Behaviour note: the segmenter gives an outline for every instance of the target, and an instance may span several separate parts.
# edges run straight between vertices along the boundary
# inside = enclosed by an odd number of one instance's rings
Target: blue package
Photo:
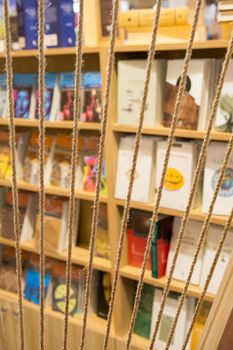
[[[26,49],[36,49],[37,47],[38,37],[37,32],[38,28],[37,7],[37,1],[35,0],[23,0],[24,23],[25,27],[25,29]]]
[[[56,0],[49,0],[46,7],[45,14],[45,43],[47,47],[58,47],[59,45],[59,26],[58,5],[58,1]]]
[[[50,116],[53,98],[54,93],[54,89],[56,84],[58,74],[56,73],[46,73],[45,76],[45,92],[44,101],[45,115],[45,119],[48,120],[49,120]],[[36,103],[35,118],[38,119],[39,100],[39,96],[38,81],[37,82],[36,99]]]
[[[25,119],[29,118],[31,99],[32,92],[33,88],[34,78],[34,74],[15,74],[14,77],[14,97],[15,113],[15,117],[18,118],[25,118]]]
[[[26,271],[25,283],[24,298],[34,303],[39,305],[40,303],[40,273],[36,270],[32,268],[31,268]],[[45,298],[47,293],[49,285],[51,282],[51,277],[49,274],[45,274],[44,278]]]
[[[59,14],[60,34],[60,46],[63,47],[74,47],[76,43],[75,26],[75,19],[73,7],[73,0],[58,0]]]
[[[86,72],[88,73],[84,73],[83,84],[84,88],[101,88],[101,76],[100,72]]]
[[[20,48],[25,48],[25,30],[24,19],[24,15],[23,0],[17,0],[17,5],[18,23],[18,30],[19,40]]]

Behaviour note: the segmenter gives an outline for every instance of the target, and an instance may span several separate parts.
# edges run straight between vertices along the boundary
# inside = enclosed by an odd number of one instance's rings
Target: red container
[[[138,234],[134,232],[131,228],[128,228],[127,232],[128,242],[128,263],[129,265],[137,267],[141,267],[143,261],[144,253],[146,246],[147,239],[147,235]],[[151,258],[149,257],[147,264],[147,269],[151,269]]]

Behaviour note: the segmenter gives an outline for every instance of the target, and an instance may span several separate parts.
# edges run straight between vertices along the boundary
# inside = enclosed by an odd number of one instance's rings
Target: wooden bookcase
[[[109,235],[111,250],[111,260],[94,257],[94,269],[113,273],[120,229],[120,220],[124,201],[115,199],[114,195],[118,148],[120,136],[126,133],[135,135],[136,127],[117,124],[117,96],[116,92],[117,80],[117,72],[115,66],[111,95],[105,154],[107,170],[108,192],[106,196],[101,195],[101,202],[107,203],[108,213]],[[126,241],[125,243],[115,304],[110,345],[110,349],[118,350],[123,349],[133,304],[133,293],[140,269],[127,265],[127,258]],[[74,70],[75,48],[70,48],[46,49],[47,71],[57,72]],[[103,90],[104,92],[108,54],[108,46],[103,43],[98,46],[92,47],[84,47],[84,70],[100,70],[102,76]],[[63,316],[47,307],[46,312],[46,324],[47,328],[46,343],[48,349],[58,348],[61,344]],[[86,340],[86,349],[101,349],[105,332],[106,321],[94,315],[89,315],[88,320],[88,330]],[[6,329],[12,330],[16,323],[17,313],[17,296],[6,291],[0,290],[0,310],[5,320]],[[13,52],[14,72],[37,72],[37,52],[33,50]],[[219,41],[199,42],[194,44],[193,57],[223,57],[227,43],[224,39]],[[26,301],[24,301],[25,311],[26,337],[34,340],[38,338],[38,306]],[[144,45],[116,45],[116,61],[127,58],[146,58],[148,46]],[[172,57],[184,57],[186,43],[170,44],[157,44],[155,56],[167,58]],[[69,349],[73,350],[78,346],[81,329],[81,317],[76,319],[70,318],[70,326]],[[73,251],[72,262],[85,267],[88,262],[88,250],[80,247],[75,247]],[[176,130],[176,136],[187,139],[197,139],[202,140],[205,132],[185,130]],[[47,121],[46,129],[70,130],[73,122]],[[21,120],[17,119],[16,124],[17,130],[38,128],[38,120]],[[147,135],[168,136],[168,129],[162,127],[144,128],[142,133]],[[167,278],[156,279],[151,277],[151,272],[146,272],[145,283],[164,288]],[[148,341],[135,335],[132,344],[132,350],[147,349]],[[70,191],[52,186],[46,186],[46,193],[68,197]],[[100,125],[95,123],[86,124],[80,122],[80,129],[98,134],[100,130]],[[80,190],[75,193],[77,199],[93,201],[94,197],[93,193]],[[132,202],[132,208],[153,211],[153,203],[140,203]],[[191,218],[198,221],[204,221],[205,217],[200,207],[191,212]],[[225,133],[219,133],[212,131],[211,139],[221,141],[229,140],[230,135]],[[31,192],[38,192],[38,187],[19,181],[19,188]],[[38,254],[32,241],[21,244],[23,250]],[[160,213],[182,217],[184,212],[161,208]],[[173,280],[171,284],[171,290],[181,292],[185,283]],[[201,292],[199,287],[191,285],[188,290],[188,294],[195,297],[199,297]],[[64,261],[66,260],[66,253],[49,253],[48,256]],[[226,222],[226,217],[213,216],[211,222],[222,225]],[[0,244],[7,246],[15,246],[13,241],[0,237]],[[11,182],[0,179],[0,186],[11,187]],[[4,54],[0,52],[0,69],[4,69]],[[37,341],[34,341],[28,348],[38,350]],[[0,128],[7,125],[7,121],[0,118]],[[207,294],[206,300],[214,301],[214,295]],[[11,343],[7,350],[16,348],[16,343]],[[17,337],[10,341],[15,342]]]

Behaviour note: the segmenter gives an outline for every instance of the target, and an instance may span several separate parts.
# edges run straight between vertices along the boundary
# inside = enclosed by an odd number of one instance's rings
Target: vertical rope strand
[[[39,69],[38,73],[39,77],[39,198],[40,238],[39,237],[40,245],[40,255],[39,259],[40,279],[40,323],[39,340],[39,344],[40,350],[44,350],[45,346],[45,313],[44,315],[45,301],[44,277],[45,275],[45,248],[44,244],[45,234],[44,218],[45,204],[45,191],[44,176],[45,154],[45,128],[44,123],[45,111],[44,106],[45,80],[45,66],[46,64],[45,59],[44,36],[45,14],[45,0],[39,0],[38,3],[38,59]]]
[[[147,260],[150,253],[151,243],[153,236],[158,215],[158,211],[161,198],[162,194],[163,185],[165,176],[167,170],[168,162],[174,138],[175,131],[179,116],[182,104],[182,99],[185,88],[186,81],[188,68],[192,53],[192,49],[197,25],[201,6],[201,0],[197,0],[196,4],[194,20],[186,53],[184,62],[184,66],[179,86],[173,117],[169,135],[163,168],[159,187],[155,205],[153,212],[152,219],[148,236],[142,267],[135,298],[134,304],[126,345],[126,349],[129,349],[132,337],[134,327],[139,306],[143,286],[143,282],[146,269]]]
[[[19,220],[18,201],[19,203],[18,196],[17,173],[16,164],[16,149],[15,126],[14,118],[15,116],[14,106],[13,85],[13,71],[12,66],[11,45],[12,45],[11,36],[8,0],[4,0],[4,13],[5,35],[5,52],[6,64],[7,86],[8,103],[9,121],[9,136],[11,157],[12,175],[11,181],[12,181],[13,210],[14,231],[16,246],[15,245],[16,262],[17,286],[19,317],[20,350],[24,350],[25,346],[24,327],[23,302],[22,279],[22,259],[20,245],[20,227]]]
[[[64,327],[63,350],[67,350],[68,343],[69,319],[69,311],[70,289],[71,284],[72,262],[72,255],[73,235],[75,215],[75,187],[76,169],[78,161],[79,127],[79,122],[81,106],[81,85],[82,63],[82,49],[83,27],[83,19],[84,15],[83,11],[84,5],[84,0],[80,0],[79,5],[79,15],[78,34],[76,50],[75,76],[74,107],[74,120],[72,140],[71,168],[70,193],[69,207],[68,228],[68,253],[66,267],[66,291],[65,306]]]
[[[165,286],[162,298],[159,312],[152,340],[154,345],[156,335],[158,331],[160,321],[163,311],[165,304],[166,299],[169,291],[170,285],[175,267],[176,261],[178,256],[181,243],[186,224],[187,224],[192,202],[196,189],[200,179],[200,174],[204,164],[206,152],[209,143],[210,135],[216,112],[221,94],[222,89],[226,73],[232,54],[233,41],[231,37],[228,47],[221,73],[213,103],[204,140],[203,141],[196,168],[193,181],[191,190],[184,216],[181,225],[176,245],[174,256],[167,280],[166,286]]]
[[[195,308],[194,314],[190,325],[183,345],[182,350],[186,350],[185,349],[187,345],[195,323],[197,317],[204,300],[209,284],[213,274],[221,252],[223,245],[230,228],[233,218],[233,209],[232,209],[225,226],[223,231],[222,236],[218,244],[218,247],[212,264],[208,275],[202,292],[200,297]]]
[[[110,334],[112,317],[117,287],[119,275],[120,263],[122,254],[124,237],[128,222],[131,198],[133,186],[135,175],[136,166],[140,144],[142,130],[145,111],[150,79],[151,72],[154,56],[157,33],[159,22],[161,6],[161,0],[158,0],[156,4],[154,23],[153,22],[152,38],[150,46],[148,55],[146,73],[143,93],[139,118],[139,122],[138,129],[136,134],[134,147],[134,151],[130,173],[128,190],[122,219],[121,230],[119,240],[114,272],[112,289],[107,320],[106,335],[105,333],[104,345],[103,349],[106,350],[108,346]]]
[[[180,298],[177,310],[172,326],[170,330],[169,335],[165,349],[168,350],[172,340],[173,335],[175,331],[178,320],[187,292],[191,279],[201,247],[204,240],[206,236],[209,226],[215,202],[216,202],[217,196],[221,187],[225,172],[233,147],[233,134],[230,140],[225,154],[224,159],[216,185],[211,202],[209,207],[208,214],[204,222],[198,242],[191,266],[189,272],[187,280],[186,278],[185,286]]]
[[[110,39],[109,54],[107,70],[105,94],[104,98],[103,109],[102,123],[100,139],[98,159],[98,166],[96,178],[95,201],[94,199],[92,222],[90,239],[89,250],[89,258],[87,268],[87,273],[85,293],[84,300],[84,311],[80,345],[79,349],[83,350],[85,341],[87,323],[88,307],[91,288],[92,274],[93,259],[94,255],[95,241],[97,229],[100,197],[101,183],[104,153],[104,147],[105,143],[109,104],[112,75],[114,64],[114,55],[115,45],[117,33],[117,27],[119,7],[119,0],[114,0],[113,2],[112,21]]]

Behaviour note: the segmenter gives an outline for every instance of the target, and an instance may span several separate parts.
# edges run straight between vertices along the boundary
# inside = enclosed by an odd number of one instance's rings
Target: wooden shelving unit
[[[108,196],[101,195],[101,202],[106,203],[108,208],[109,236],[111,251],[111,260],[94,257],[94,269],[113,273],[120,229],[120,210],[124,205],[124,200],[115,199],[114,193],[117,162],[117,156],[119,136],[124,133],[135,134],[136,130],[135,126],[117,124],[116,115],[116,70],[113,77],[106,144],[106,160],[108,187]],[[135,281],[139,278],[140,269],[127,265],[126,243],[125,243],[114,311],[114,318],[110,346],[110,350],[117,350],[124,349],[124,344],[131,314]],[[48,71],[68,71],[74,69],[75,48],[59,48],[45,50],[48,63]],[[93,69],[100,69],[102,77],[104,92],[108,52],[108,47],[105,43],[96,47],[84,47],[83,52],[85,56],[84,70]],[[97,349],[96,344],[102,346],[105,332],[106,322],[95,315],[89,314],[88,319],[87,349]],[[13,52],[14,66],[17,72],[37,72],[37,50],[23,50]],[[207,52],[209,56],[218,57],[223,56],[228,42],[224,40],[213,41],[198,42],[194,43],[194,53],[201,57],[206,57]],[[46,308],[46,319],[51,333],[58,336],[57,345],[61,344],[63,315]],[[140,53],[146,54],[148,50],[148,45],[128,45],[116,44],[116,60],[126,56],[134,58]],[[156,52],[161,56],[178,52],[182,55],[186,49],[187,43],[158,44],[156,46]],[[76,319],[70,318],[71,327],[70,332],[72,334],[68,348],[72,350],[78,346],[81,329],[81,318]],[[37,324],[39,307],[26,301],[24,303],[27,326]],[[72,262],[85,267],[88,263],[88,250],[80,247],[75,247],[73,251]],[[204,136],[204,131],[193,131],[176,129],[176,137],[202,140]],[[15,310],[17,298],[15,294],[0,290],[0,305],[10,304],[10,308]],[[47,129],[71,130],[74,123],[64,121],[49,121],[45,123]],[[168,129],[161,126],[153,128],[144,128],[142,134],[168,137]],[[16,128],[38,128],[38,120],[25,120],[15,119]],[[132,342],[132,350],[148,349],[148,341],[135,335]],[[145,283],[164,288],[167,278],[156,279],[151,277],[151,273],[147,271],[145,279]],[[48,185],[45,193],[69,197],[69,190]],[[97,133],[100,131],[100,124],[94,123],[80,123],[80,130],[90,130]],[[94,201],[94,193],[77,190],[75,196],[82,200]],[[140,203],[132,202],[131,207],[152,212],[154,203]],[[19,189],[38,193],[38,187],[19,180],[18,185]],[[212,131],[211,140],[229,141],[230,135],[225,133],[219,133]],[[199,221],[204,221],[205,217],[200,208],[192,210],[190,218]],[[26,242],[21,245],[22,250],[38,254],[33,242]],[[66,253],[46,252],[46,256],[54,258],[62,261],[66,261]],[[159,213],[182,217],[184,212],[161,208]],[[178,292],[183,291],[184,283],[173,279],[171,289]],[[191,285],[188,291],[189,296],[199,297],[201,292],[199,287]],[[226,217],[213,216],[211,222],[216,224],[225,225]],[[0,244],[13,247],[15,242],[0,237]],[[11,181],[0,180],[0,186],[11,187]],[[8,123],[7,119],[0,118],[0,127],[6,127]],[[0,53],[0,67],[4,67],[4,53]],[[207,293],[206,300],[213,301],[214,296]],[[48,338],[47,342],[52,350],[53,340]],[[28,348],[38,350],[31,343]]]

